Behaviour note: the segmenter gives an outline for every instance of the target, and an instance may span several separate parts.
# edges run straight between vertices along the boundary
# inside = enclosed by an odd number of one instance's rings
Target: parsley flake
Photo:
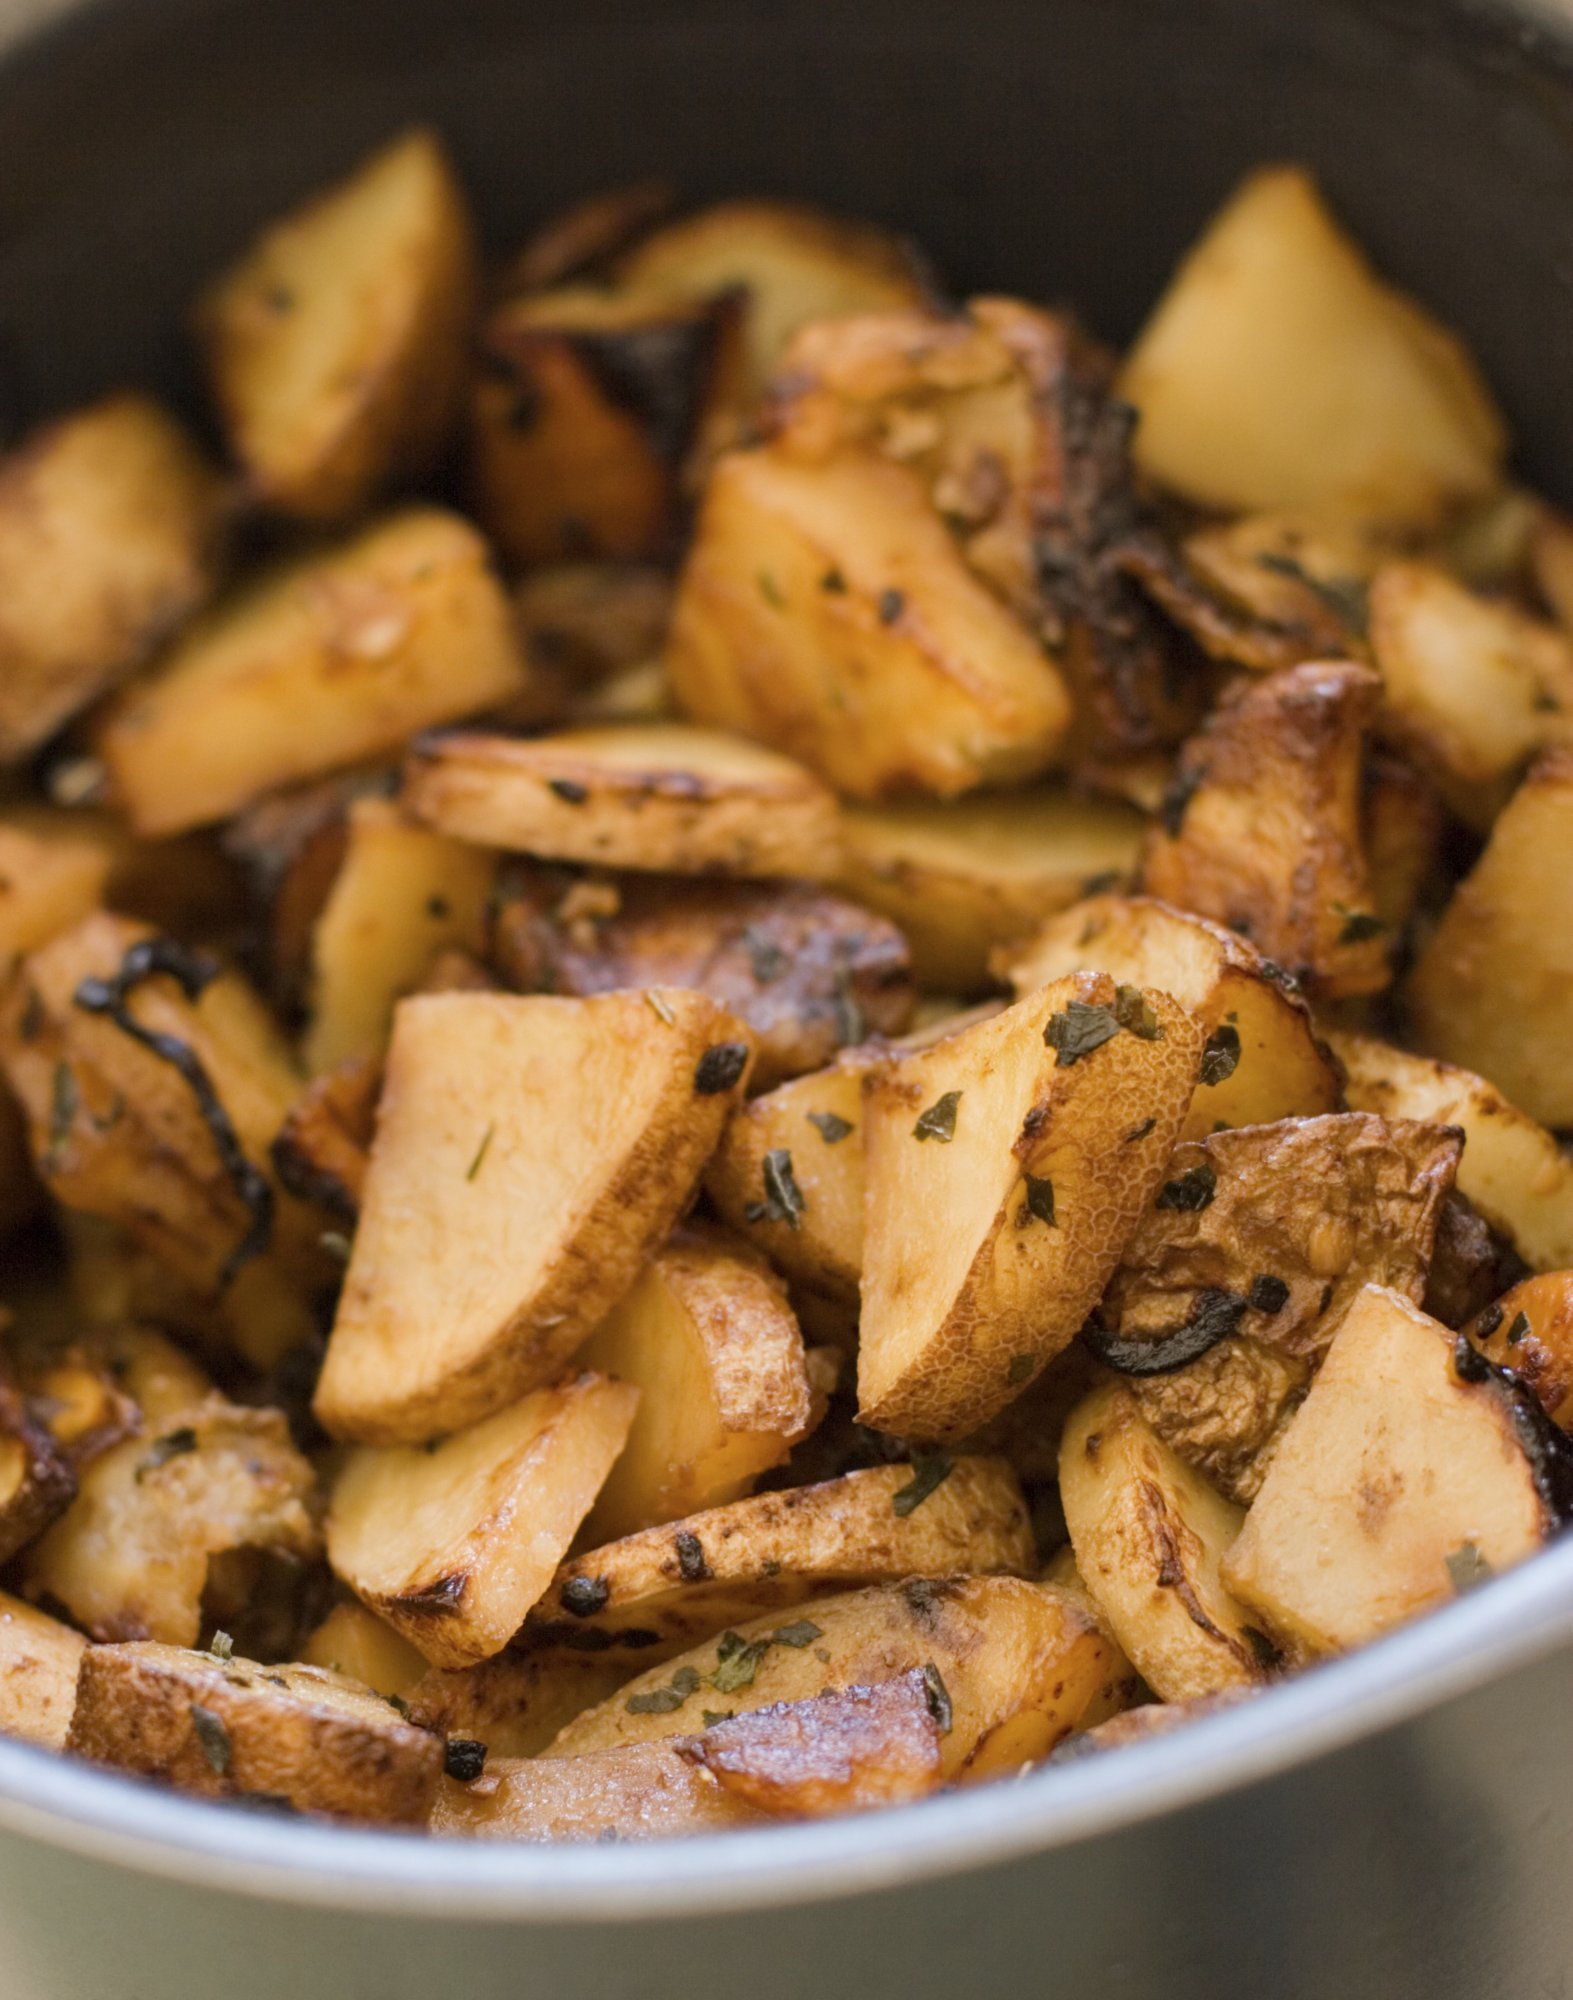
[[[915,1447],[911,1454],[912,1479],[892,1495],[892,1511],[900,1518],[908,1517],[933,1494],[953,1470],[953,1461],[944,1450]]]
[[[732,1090],[743,1074],[751,1051],[746,1042],[728,1042],[710,1046],[703,1052],[694,1074],[694,1088],[699,1095],[716,1095]]]
[[[1163,1031],[1156,1014],[1140,988],[1132,985],[1118,985],[1113,1012],[1119,1025],[1139,1039],[1146,1040],[1162,1039]]]
[[[1186,1212],[1199,1212],[1206,1209],[1214,1199],[1217,1183],[1217,1175],[1211,1166],[1203,1162],[1184,1171],[1160,1190],[1155,1203],[1156,1209]]]
[[[1052,1016],[1044,1032],[1044,1043],[1057,1051],[1057,1067],[1068,1067],[1111,1040],[1120,1030],[1121,1025],[1112,1007],[1072,1001],[1065,1008]]]
[[[932,1140],[942,1143],[951,1143],[955,1134],[957,1111],[962,1094],[959,1090],[945,1093],[918,1118],[913,1129],[913,1136],[920,1141]]]
[[[193,1703],[190,1708],[191,1723],[204,1759],[214,1774],[222,1777],[228,1773],[232,1760],[232,1745],[228,1729],[220,1716],[202,1705]]]
[[[1216,1029],[1204,1046],[1199,1072],[1199,1084],[1215,1087],[1233,1075],[1241,1060],[1242,1046],[1238,1028],[1225,1024]]]
[[[1026,1194],[1022,1209],[1019,1214],[1018,1221],[1030,1216],[1049,1226],[1056,1226],[1055,1195],[1051,1178],[1025,1174],[1024,1179]]]
[[[941,1735],[950,1733],[953,1725],[953,1704],[944,1680],[936,1664],[930,1659],[922,1669],[927,1707]]]
[[[493,1139],[495,1130],[494,1124],[489,1124],[471,1161],[465,1176],[467,1182],[473,1182],[479,1174]]]
[[[1270,1315],[1275,1315],[1282,1310],[1290,1295],[1290,1289],[1286,1282],[1274,1275],[1265,1273],[1254,1276],[1248,1298],[1251,1309]]]
[[[796,1649],[806,1649],[815,1640],[823,1636],[823,1629],[811,1620],[805,1618],[776,1629],[772,1636],[774,1642]]]
[[[587,785],[572,779],[559,777],[548,780],[548,789],[562,801],[575,806],[586,804],[590,795]]]
[[[1507,1345],[1516,1346],[1531,1332],[1531,1325],[1526,1313],[1520,1310],[1510,1324],[1506,1336]]]
[[[1382,919],[1373,913],[1349,909],[1341,903],[1333,903],[1333,910],[1343,921],[1339,936],[1339,943],[1352,944],[1367,941],[1383,934],[1388,927]]]
[[[1472,1540],[1466,1540],[1446,1556],[1445,1561],[1450,1581],[1456,1595],[1462,1595],[1490,1579],[1495,1573],[1492,1565]]]
[[[753,1685],[759,1663],[768,1651],[772,1642],[768,1637],[745,1642],[734,1630],[723,1634],[718,1646],[718,1663],[709,1678],[711,1686],[719,1693],[730,1694]]]
[[[751,1222],[766,1221],[781,1223],[795,1231],[801,1227],[801,1218],[806,1209],[806,1201],[795,1179],[790,1151],[784,1148],[773,1148],[766,1153],[762,1167],[764,1201],[747,1204],[745,1218]]]
[[[144,1478],[173,1459],[197,1451],[198,1439],[196,1431],[189,1427],[180,1427],[155,1441],[136,1469],[133,1482],[140,1485]]]
[[[855,1129],[854,1125],[834,1112],[808,1112],[805,1117],[818,1130],[825,1144],[835,1145],[850,1135]]]
[[[675,1670],[669,1682],[643,1693],[629,1696],[624,1704],[627,1713],[663,1715],[677,1712],[700,1685],[700,1676],[692,1666],[684,1666]]]

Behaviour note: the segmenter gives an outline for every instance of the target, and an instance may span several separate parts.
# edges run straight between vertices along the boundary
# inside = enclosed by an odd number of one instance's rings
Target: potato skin
[[[4,1592],[0,1592],[0,1735],[38,1743],[52,1749],[64,1749],[70,1728],[80,1662],[88,1643],[78,1632]]]
[[[434,1835],[541,1842],[625,1841],[722,1832],[769,1823],[769,1816],[718,1782],[712,1774],[683,1753],[683,1744],[658,1741],[606,1749],[581,1756],[490,1759],[480,1779],[466,1786],[443,1780],[429,1826]]]

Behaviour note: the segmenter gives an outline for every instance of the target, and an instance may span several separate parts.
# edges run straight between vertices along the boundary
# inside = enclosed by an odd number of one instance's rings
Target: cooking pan
[[[1075,300],[1106,337],[1128,337],[1175,256],[1242,168],[1265,157],[1306,159],[1379,261],[1460,327],[1502,392],[1530,479],[1569,498],[1573,466],[1573,8],[1400,0],[666,0],[0,0],[0,434],[126,379],[194,404],[179,316],[196,283],[260,223],[412,117],[433,119],[450,138],[498,247],[585,188],[662,171],[698,198],[738,191],[799,195],[913,231],[955,283]],[[890,1814],[710,1841],[554,1850],[463,1846],[290,1823],[202,1805],[0,1742],[0,2000],[659,2000],[745,1993],[749,2000],[901,2000],[1021,1994],[1042,2000],[1552,2000],[1573,1994],[1573,1540],[1413,1628],[1170,1738]]]

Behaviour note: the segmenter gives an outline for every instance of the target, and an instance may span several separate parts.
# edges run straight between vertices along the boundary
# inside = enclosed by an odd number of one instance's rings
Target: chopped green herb
[[[675,1670],[669,1683],[644,1693],[631,1696],[625,1702],[626,1711],[633,1714],[650,1714],[661,1715],[675,1713],[700,1686],[700,1676],[692,1666],[684,1666]]]
[[[1030,1216],[1050,1226],[1056,1226],[1055,1198],[1053,1184],[1050,1178],[1025,1174],[1026,1197],[1019,1218]]]
[[[814,1125],[827,1145],[835,1145],[850,1135],[855,1129],[854,1125],[834,1112],[810,1112],[806,1114],[808,1122]]]
[[[1504,1311],[1500,1304],[1493,1303],[1485,1308],[1478,1316],[1475,1329],[1478,1338],[1488,1338],[1498,1330],[1505,1316]]]
[[[66,1061],[57,1061],[53,1068],[48,1148],[45,1167],[56,1166],[68,1140],[78,1105],[78,1095],[74,1071]]]
[[[154,1441],[150,1449],[137,1467],[134,1477],[135,1484],[141,1484],[144,1478],[173,1459],[196,1451],[198,1447],[197,1432],[189,1427],[181,1427]]]
[[[1162,1210],[1198,1212],[1206,1209],[1214,1199],[1218,1177],[1211,1166],[1203,1162],[1186,1170],[1163,1186],[1156,1199],[1155,1208]]]
[[[1033,1374],[1036,1366],[1035,1356],[1025,1353],[1012,1355],[1008,1366],[1007,1379],[1012,1386],[1020,1386],[1026,1383]]]
[[[1349,909],[1340,903],[1333,903],[1333,912],[1344,920],[1340,932],[1339,942],[1347,944],[1362,942],[1381,935],[1388,928],[1383,919],[1372,913]]]
[[[728,1694],[752,1686],[759,1664],[772,1643],[768,1637],[746,1642],[734,1630],[723,1634],[718,1646],[718,1664],[710,1676],[710,1683],[718,1693]]]
[[[756,926],[749,925],[742,932],[742,941],[749,956],[754,980],[761,985],[773,983],[787,971],[789,962],[787,954],[777,942]]]
[[[1495,1573],[1493,1567],[1472,1540],[1466,1540],[1445,1557],[1447,1571],[1455,1594],[1462,1595],[1490,1579]]]
[[[663,1024],[670,1026],[675,1023],[675,1014],[662,996],[656,992],[647,990],[644,997],[649,1008]]]
[[[1531,1331],[1531,1324],[1525,1312],[1519,1311],[1510,1324],[1506,1336],[1507,1343],[1512,1346],[1518,1345]]]
[[[481,1140],[478,1148],[467,1170],[465,1179],[473,1183],[481,1169],[494,1136],[495,1125],[489,1124]]]
[[[699,1095],[717,1095],[731,1090],[741,1078],[748,1062],[750,1049],[746,1042],[729,1042],[710,1046],[703,1052],[694,1074],[694,1088]]]
[[[202,1705],[193,1703],[190,1709],[192,1726],[205,1760],[215,1774],[222,1777],[228,1773],[232,1759],[232,1744],[226,1725],[218,1715]]]
[[[573,805],[582,805],[589,800],[589,788],[584,784],[576,780],[560,777],[548,779],[548,789],[564,802]]]
[[[838,968],[836,976],[836,998],[837,1040],[840,1047],[856,1046],[865,1039],[867,1032],[866,1018],[854,988],[853,975],[847,967]]]
[[[233,1641],[230,1635],[222,1630],[215,1630],[207,1650],[210,1657],[222,1663],[227,1663],[233,1656]]]
[[[919,1117],[913,1129],[913,1136],[920,1141],[932,1140],[942,1143],[950,1143],[954,1138],[958,1108],[962,1093],[958,1090],[945,1093]]]
[[[1044,1032],[1044,1043],[1057,1051],[1057,1066],[1069,1067],[1113,1038],[1120,1030],[1120,1023],[1111,1007],[1072,1001],[1065,1008],[1052,1016]]]
[[[940,1733],[949,1734],[953,1726],[953,1704],[944,1680],[936,1664],[932,1660],[926,1662],[922,1670],[928,1709]]]
[[[900,1518],[908,1517],[933,1494],[953,1470],[953,1461],[944,1450],[917,1446],[911,1451],[912,1479],[892,1495],[892,1511]]]
[[[828,594],[845,594],[847,587],[846,579],[839,567],[833,566],[821,577],[820,588]]]
[[[796,1649],[807,1648],[814,1640],[823,1636],[823,1629],[811,1620],[804,1618],[777,1629],[771,1636],[775,1642]]]
[[[758,574],[757,583],[761,595],[773,608],[786,609],[787,600],[777,581],[769,572],[762,571]]]
[[[1156,1127],[1156,1118],[1150,1117],[1124,1135],[1123,1143],[1128,1144],[1136,1143],[1150,1135]]]
[[[1320,578],[1309,571],[1290,554],[1267,549],[1255,557],[1258,567],[1297,582],[1319,599],[1349,631],[1357,635],[1365,634],[1369,621],[1368,587],[1362,579],[1349,577]]]
[[[727,1720],[733,1719],[736,1711],[716,1711],[702,1708],[701,1713],[703,1727],[709,1729]]]
[[[1116,992],[1114,1011],[1118,1024],[1139,1039],[1154,1040],[1162,1038],[1163,1031],[1156,1014],[1140,988],[1132,985],[1118,985]]]
[[[1233,1075],[1241,1059],[1242,1046],[1238,1028],[1226,1024],[1219,1027],[1209,1038],[1204,1048],[1199,1071],[1199,1081],[1202,1085],[1217,1086]]]
[[[795,1180],[790,1150],[776,1147],[765,1154],[762,1171],[765,1200],[749,1204],[745,1210],[745,1218],[751,1222],[766,1221],[784,1223],[794,1231],[800,1228],[801,1217],[806,1208],[806,1201]]]
[[[399,1695],[390,1693],[381,1697],[402,1717],[408,1717],[410,1712],[408,1702]]]

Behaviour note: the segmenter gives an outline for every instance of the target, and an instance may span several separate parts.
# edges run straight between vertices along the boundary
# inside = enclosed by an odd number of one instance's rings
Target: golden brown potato
[[[19,1738],[53,1749],[64,1749],[75,1704],[80,1661],[87,1643],[78,1632],[0,1591],[0,1735]]]
[[[1440,791],[1403,758],[1378,753],[1368,758],[1363,778],[1362,835],[1371,881],[1372,912],[1394,938],[1402,938],[1438,878],[1446,818]]]
[[[0,1562],[8,1562],[66,1509],[77,1491],[72,1461],[43,1419],[43,1414],[10,1378],[10,1371],[0,1358]]]
[[[907,938],[918,979],[930,990],[967,994],[987,985],[991,952],[1028,936],[1042,920],[1087,894],[1090,885],[1125,886],[1135,873],[1144,822],[1124,803],[1042,787],[1018,793],[993,794],[951,803],[849,808],[843,817],[844,861],[841,880],[849,895],[893,920]]]
[[[257,496],[271,506],[315,522],[341,521],[361,511],[390,483],[423,475],[443,450],[454,424],[479,280],[473,225],[452,165],[435,133],[418,128],[359,163],[350,176],[269,227],[206,292],[195,315],[198,337],[230,442]]]
[[[1563,1431],[1573,1431],[1573,1272],[1556,1272],[1533,1276],[1513,1286],[1475,1316],[1466,1331],[1477,1348],[1496,1366],[1509,1368],[1526,1387],[1532,1390],[1547,1414]]]
[[[418,817],[455,839],[547,858],[680,874],[834,877],[842,859],[836,799],[813,775],[789,759],[720,732],[675,725],[627,726],[574,730],[526,740],[470,732],[447,735],[416,747],[406,768],[403,801]]]
[[[608,262],[673,211],[677,193],[668,181],[652,178],[589,193],[554,211],[534,229],[521,248],[508,259],[498,277],[496,289],[499,296],[542,289],[574,278],[604,275]]]
[[[0,817],[0,977],[8,976],[18,960],[91,912],[103,899],[118,857],[115,835],[103,822],[83,815],[36,807],[13,808]]]
[[[685,1650],[719,1629],[790,1609],[830,1590],[924,1575],[1031,1573],[1035,1555],[1026,1509],[1015,1475],[1000,1460],[940,1457],[850,1472],[837,1479],[752,1496],[601,1546],[592,1546],[563,1565],[531,1615],[524,1637],[533,1644],[642,1657],[647,1665]]]
[[[1468,1061],[1539,1122],[1556,1129],[1573,1126],[1573,949],[1573,881],[1565,864],[1573,837],[1573,752],[1572,748],[1547,753],[1536,765],[1497,821],[1479,861],[1457,890],[1415,964],[1406,992],[1413,1038],[1422,1049],[1449,1062]]]
[[[1021,996],[1079,969],[1103,971],[1122,983],[1156,987],[1174,997],[1196,1018],[1206,1038],[1198,1088],[1182,1131],[1187,1139],[1202,1137],[1222,1124],[1240,1126],[1335,1111],[1342,1101],[1338,1067],[1317,1035],[1309,1009],[1293,983],[1243,939],[1217,924],[1149,897],[1095,896],[1052,918],[1016,951],[999,954],[994,964]]]
[[[867,801],[913,790],[950,798],[978,786],[1034,776],[1051,765],[1072,720],[1066,684],[1042,648],[972,573],[933,509],[918,473],[869,453],[844,452],[820,463],[803,463],[776,447],[728,454],[711,476],[675,604],[666,657],[679,705],[696,719],[762,739],[807,763],[846,795]]]
[[[625,1439],[639,1397],[636,1388],[587,1372],[527,1395],[516,1404],[428,1447],[361,1448],[348,1454],[332,1491],[326,1534],[328,1559],[343,1582],[436,1666],[456,1670],[500,1653],[546,1588]]]
[[[372,1444],[420,1443],[462,1427],[551,1380],[619,1297],[686,1206],[745,1076],[750,1046],[739,1024],[699,993],[652,988],[582,1000],[473,994],[424,996],[399,1003],[354,1247],[315,1400],[318,1417],[334,1435]]]
[[[653,1254],[642,1274],[581,1350],[580,1363],[638,1387],[641,1396],[626,1443],[599,1492],[584,1531],[588,1545],[595,1546],[736,1498],[749,1491],[758,1475],[785,1461],[789,1450],[811,1427],[814,1412],[802,1338],[780,1281],[756,1250],[716,1232],[688,1227]]]
[[[1065,1594],[1012,1577],[906,1581],[816,1601],[789,1626],[772,1617],[752,1622],[642,1676],[562,1730],[547,1754],[553,1759],[686,1734],[704,1723],[818,1695],[823,1688],[873,1684],[916,1670],[930,1670],[941,1730],[941,1778],[964,1783],[995,1776],[1041,1757],[1078,1722],[1101,1720],[1124,1701],[1129,1662]]]
[[[381,1065],[366,1058],[353,1058],[316,1078],[290,1108],[269,1152],[279,1183],[299,1200],[325,1210],[341,1222],[353,1222],[359,1211],[382,1079]]]
[[[300,1650],[300,1662],[355,1680],[371,1688],[386,1700],[396,1696],[409,1708],[409,1695],[429,1674],[428,1663],[420,1652],[389,1625],[357,1601],[351,1600],[336,1605],[307,1638]],[[417,1726],[431,1728],[432,1724],[417,1718]]]
[[[315,1076],[357,1057],[381,1055],[397,1001],[419,986],[435,959],[445,950],[479,951],[483,944],[496,863],[490,852],[416,823],[389,801],[367,797],[350,805],[343,859],[313,930],[308,985],[311,1017],[305,1035],[303,1056]]]
[[[456,515],[421,506],[384,517],[328,551],[295,558],[258,576],[191,626],[152,671],[109,707],[95,738],[118,799],[141,836],[171,833],[221,820],[270,791],[382,755],[422,728],[463,717],[517,694],[527,676],[507,604],[479,534]]]
[[[1071,1416],[1060,1450],[1060,1491],[1078,1569],[1122,1648],[1150,1687],[1164,1700],[1184,1700],[1262,1681],[1273,1663],[1275,1649],[1220,1579],[1219,1562],[1237,1535],[1244,1516],[1163,1443],[1144,1421],[1135,1400],[1123,1385],[1113,1382],[1093,1392]]]
[[[1182,1702],[1151,1702],[1126,1710],[1094,1728],[1069,1737],[1054,1754],[1052,1761],[1058,1764],[1152,1740],[1190,1723],[1224,1711],[1250,1699],[1258,1690],[1253,1686],[1240,1686]]]
[[[653,662],[660,652],[670,614],[673,581],[666,570],[656,565],[606,561],[573,563],[533,570],[518,581],[512,593],[516,619],[532,667],[558,675],[579,692],[620,673]]]
[[[1310,177],[1299,167],[1269,167],[1248,176],[1180,267],[1125,363],[1120,392],[1139,409],[1136,460],[1151,479],[1216,510],[1300,510],[1341,522],[1421,529],[1436,525],[1455,504],[1487,495],[1499,481],[1506,440],[1501,418],[1466,349],[1410,299],[1382,282],[1326,210]]]
[[[630,876],[616,883],[574,882],[564,891],[544,873],[515,881],[518,894],[498,911],[492,953],[502,975],[518,990],[583,995],[657,984],[700,990],[744,1023],[758,1050],[750,1087],[760,1091],[832,1061],[839,1050],[875,1035],[899,1035],[913,1019],[914,993],[906,942],[891,923],[849,900],[811,885],[730,883]]]
[[[1249,939],[1265,955],[1327,999],[1379,991],[1390,978],[1386,933],[1373,911],[1373,884],[1361,834],[1361,746],[1380,688],[1375,676],[1359,665],[1309,665],[1239,685],[1225,694],[1203,731],[1188,743],[1143,860],[1142,887],[1150,894],[1226,925]]]
[[[0,765],[36,749],[68,719],[142,662],[205,600],[216,580],[225,510],[221,483],[174,420],[148,398],[130,394],[114,396],[31,434],[0,466]]]
[[[1168,995],[1120,985],[1103,974],[1078,974],[1047,986],[1003,1013],[921,1052],[887,1057],[865,1079],[863,1117],[867,1182],[858,1385],[861,1421],[905,1437],[962,1438],[1002,1408],[1074,1337],[1113,1271],[1128,1237],[1157,1189],[1191,1096],[1203,1047],[1202,1030]]]
[[[1373,1285],[1351,1307],[1304,1404],[1290,1427],[1222,1569],[1225,1584],[1291,1646],[1313,1656],[1366,1642],[1533,1553],[1554,1525],[1535,1459],[1527,1452],[1512,1397],[1479,1360],[1463,1372],[1455,1365],[1455,1337],[1400,1296]],[[1458,1355],[1474,1354],[1467,1340],[1458,1340]]]
[[[1529,1267],[1505,1235],[1491,1226],[1456,1186],[1442,1204],[1422,1306],[1428,1315],[1456,1331],[1526,1276]]]
[[[575,1652],[509,1649],[468,1669],[452,1672],[430,1668],[408,1693],[410,1720],[444,1738],[484,1742],[498,1758],[535,1758],[569,1721],[609,1696],[632,1677],[631,1661]]]
[[[1194,1360],[1170,1372],[1128,1378],[1127,1387],[1143,1421],[1166,1447],[1197,1472],[1228,1502],[1247,1507],[1259,1490],[1273,1455],[1309,1386],[1313,1361],[1282,1350],[1248,1334],[1223,1339]]]
[[[433,1835],[536,1842],[626,1841],[720,1832],[769,1822],[766,1814],[720,1784],[710,1772],[684,1754],[682,1744],[655,1740],[572,1757],[490,1759],[480,1779],[468,1784],[443,1782],[429,1826]]]
[[[442,1769],[443,1750],[436,1738],[404,1721],[394,1707],[358,1683],[309,1665],[263,1666],[251,1661],[144,1642],[90,1647],[84,1657],[67,1748],[96,1762],[164,1782],[198,1796],[391,1825],[420,1825],[429,1813]]]

